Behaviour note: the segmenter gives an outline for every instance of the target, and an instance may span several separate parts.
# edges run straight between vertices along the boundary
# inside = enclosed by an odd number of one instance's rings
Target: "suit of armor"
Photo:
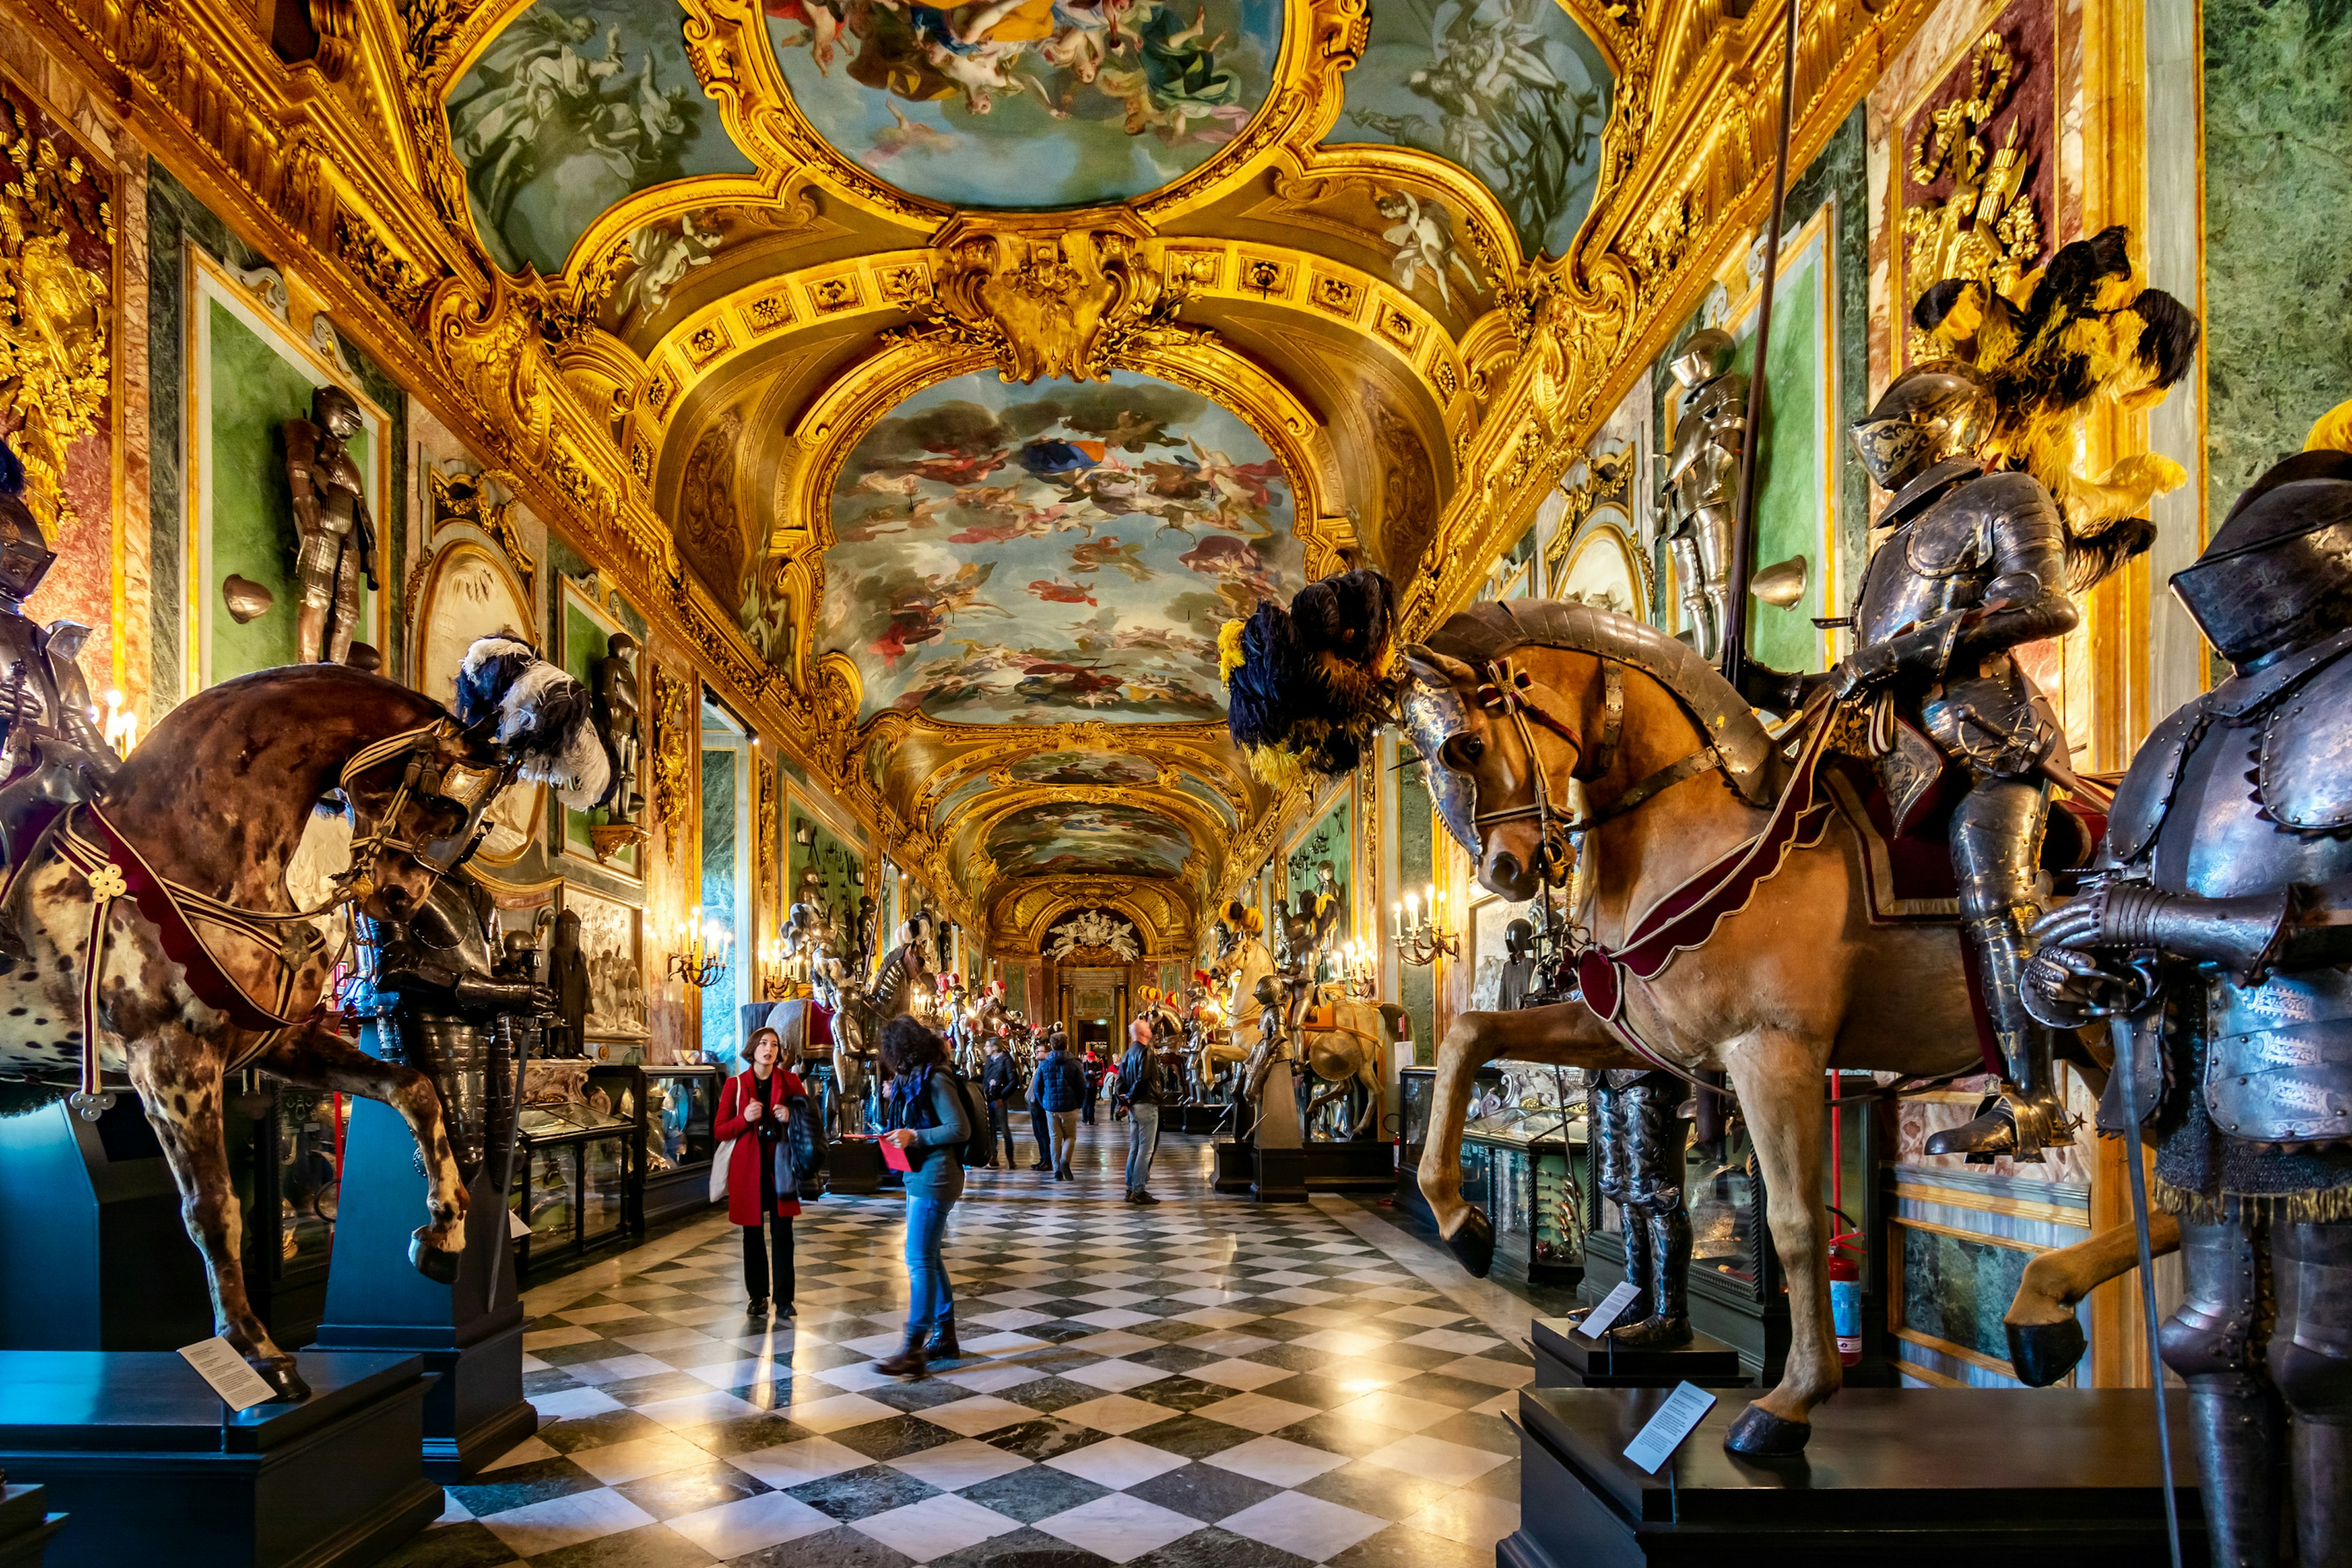
[[[2095,890],[2042,921],[2025,994],[2040,1015],[2061,1027],[2104,1011],[2137,1012],[2133,1038],[2162,1037],[2112,1079],[2101,1124],[2135,1132],[2122,1106],[2137,1107],[2158,1145],[2154,1202],[2181,1217],[2185,1300],[2161,1331],[2163,1360],[2189,1384],[2213,1563],[2236,1568],[2277,1563],[2282,1414],[2292,1415],[2293,1516],[2305,1568],[2343,1568],[2352,1552],[2352,454],[2314,451],[2282,462],[2242,496],[2198,563],[2174,576],[2172,587],[2237,674],[2170,716],[2144,743],[2115,801]],[[2124,954],[2139,954],[2138,980],[2120,974]]]
[[[1736,348],[1733,338],[1719,329],[1708,328],[1695,333],[1670,364],[1671,373],[1682,390],[1681,409],[1673,433],[1665,476],[1666,535],[1696,651],[1711,661],[1721,658],[1729,607],[1728,572],[1739,467],[1744,447],[1749,386],[1748,376],[1726,373]]]
[[[78,657],[89,628],[66,620],[45,626],[24,615],[23,606],[56,560],[33,514],[19,496],[0,494],[0,719],[7,725],[0,744],[0,847],[12,865],[31,847],[24,840],[50,807],[100,798],[121,762],[101,731]]]
[[[1602,1195],[1618,1205],[1623,1216],[1627,1279],[1650,1305],[1647,1318],[1623,1325],[1613,1337],[1627,1348],[1673,1349],[1689,1343],[1693,1338],[1687,1310],[1687,1285],[1694,1237],[1684,1194],[1687,1131],[1678,1113],[1686,1088],[1676,1075],[1636,1068],[1588,1072],[1591,1130],[1596,1148],[1598,1186]]]
[[[1891,531],[1866,566],[1855,616],[1855,651],[1839,668],[1848,690],[1866,693],[1881,776],[1898,830],[1911,826],[1948,776],[1966,790],[1951,814],[1949,837],[1965,936],[1978,961],[1980,983],[2010,1088],[1971,1121],[1929,1139],[1928,1153],[2036,1160],[2042,1146],[2070,1142],[2069,1121],[2055,1093],[2049,1033],[2022,1006],[2018,978],[2031,951],[2027,932],[2039,913],[2037,859],[2048,798],[2041,764],[2062,741],[2011,650],[2073,629],[2078,612],[2065,591],[2064,527],[2051,495],[2025,473],[1987,471],[1971,454],[1991,420],[1990,397],[1972,377],[1929,366],[1901,377],[1852,432],[1865,466],[1890,497],[1877,524]]]
[[[614,757],[614,784],[608,798],[609,818],[615,824],[635,824],[644,803],[636,789],[641,725],[635,640],[624,632],[611,637],[606,657],[597,662],[595,673],[597,719]]]
[[[297,623],[298,658],[302,662],[345,662],[358,625],[360,581],[363,574],[372,589],[377,586],[374,571],[375,537],[360,469],[344,447],[363,426],[360,410],[349,395],[330,384],[314,392],[311,418],[288,421],[284,426],[289,489],[299,538],[294,573],[302,591]]]
[[[372,1053],[425,1072],[439,1092],[453,1155],[469,1185],[489,1154],[503,1151],[511,1133],[514,1050],[533,1045],[542,1017],[554,1010],[553,998],[529,974],[530,955],[505,956],[496,951],[475,888],[456,876],[437,879],[424,903],[404,921],[383,921],[358,917],[360,974],[345,991],[344,1007],[362,1020],[362,1042]]]

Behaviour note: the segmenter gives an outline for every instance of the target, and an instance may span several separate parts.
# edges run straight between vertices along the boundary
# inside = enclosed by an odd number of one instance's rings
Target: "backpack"
[[[941,1064],[931,1068],[925,1080],[926,1091],[929,1081],[942,1077],[956,1089],[968,1128],[968,1137],[954,1149],[961,1164],[966,1167],[986,1166],[993,1153],[990,1122],[977,1089],[950,1064]],[[911,1101],[903,1102],[908,1109],[900,1110],[900,1096],[894,1091],[894,1110],[899,1112],[895,1118],[900,1125],[913,1126],[910,1117]]]

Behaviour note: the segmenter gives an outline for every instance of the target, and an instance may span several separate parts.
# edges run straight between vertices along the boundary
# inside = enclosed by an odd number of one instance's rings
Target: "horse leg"
[[[2128,1273],[2137,1266],[2136,1227],[2127,1225],[2109,1229],[2066,1247],[2035,1257],[2027,1266],[2015,1298],[2003,1317],[2013,1366],[2020,1380],[2033,1388],[2053,1385],[2078,1364],[2087,1347],[2075,1308],[2094,1288]],[[2149,1215],[2152,1257],[2167,1256],[2179,1250],[2181,1227],[2176,1215],[2159,1211]]]
[[[1834,1393],[1843,1382],[1829,1310],[1825,1213],[1820,1190],[1826,1119],[1823,1071],[1827,1053],[1785,1033],[1759,1031],[1727,1053],[1728,1067],[1751,1132],[1767,1192],[1769,1226],[1786,1277],[1791,1321],[1790,1346],[1781,1381],[1738,1416],[1725,1441],[1728,1449],[1752,1458],[1800,1453],[1810,1436],[1810,1411]]]
[[[1384,1082],[1380,1063],[1375,1056],[1367,1051],[1359,1060],[1356,1079],[1365,1090],[1365,1102],[1351,1129],[1351,1137],[1360,1140],[1371,1127],[1384,1100]]]
[[[1418,1184],[1445,1245],[1472,1276],[1485,1279],[1492,1268],[1496,1234],[1488,1215],[1461,1199],[1461,1144],[1472,1085],[1478,1069],[1492,1057],[1482,1026],[1496,1016],[1471,1013],[1455,1019],[1438,1048],[1424,1147],[1417,1173]]]
[[[371,1056],[319,1023],[280,1035],[254,1063],[274,1076],[301,1087],[371,1099],[400,1112],[416,1140],[427,1178],[427,1209],[433,1222],[414,1231],[408,1258],[420,1273],[439,1283],[454,1283],[457,1275],[468,1197],[447,1138],[441,1103],[430,1079],[422,1072]]]
[[[215,1328],[274,1389],[278,1401],[299,1401],[310,1394],[290,1354],[278,1348],[251,1308],[241,1268],[241,1213],[232,1183],[224,1131],[221,1058],[178,1030],[130,1054],[129,1075],[161,1143],[180,1194],[184,1227],[205,1258],[214,1304]]]

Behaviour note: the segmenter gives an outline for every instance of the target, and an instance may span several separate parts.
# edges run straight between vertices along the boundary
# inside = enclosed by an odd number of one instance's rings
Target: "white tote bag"
[[[717,1204],[727,1200],[729,1190],[729,1168],[732,1151],[738,1140],[730,1138],[720,1142],[715,1151],[709,1185],[709,1202]]]

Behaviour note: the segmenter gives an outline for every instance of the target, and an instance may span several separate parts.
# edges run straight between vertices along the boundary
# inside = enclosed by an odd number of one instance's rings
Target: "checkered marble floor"
[[[1027,1172],[972,1172],[947,1238],[965,1357],[909,1383],[879,1375],[872,1363],[898,1346],[905,1298],[899,1198],[826,1198],[797,1223],[798,1316],[762,1327],[745,1321],[739,1232],[711,1218],[530,1295],[526,1385],[542,1428],[471,1484],[450,1487],[445,1518],[389,1561],[400,1568],[669,1568],[725,1563],[740,1568],[890,1568],[911,1563],[1062,1568],[1112,1563],[1145,1568],[1465,1568],[1492,1564],[1494,1542],[1517,1526],[1517,1437],[1502,1415],[1531,1373],[1528,1356],[1360,1234],[1400,1234],[1344,1206],[1259,1208],[1208,1191],[1205,1140],[1165,1139],[1152,1184],[1164,1203],[1140,1210],[1118,1202],[1123,1126],[1088,1128],[1075,1184]]]

